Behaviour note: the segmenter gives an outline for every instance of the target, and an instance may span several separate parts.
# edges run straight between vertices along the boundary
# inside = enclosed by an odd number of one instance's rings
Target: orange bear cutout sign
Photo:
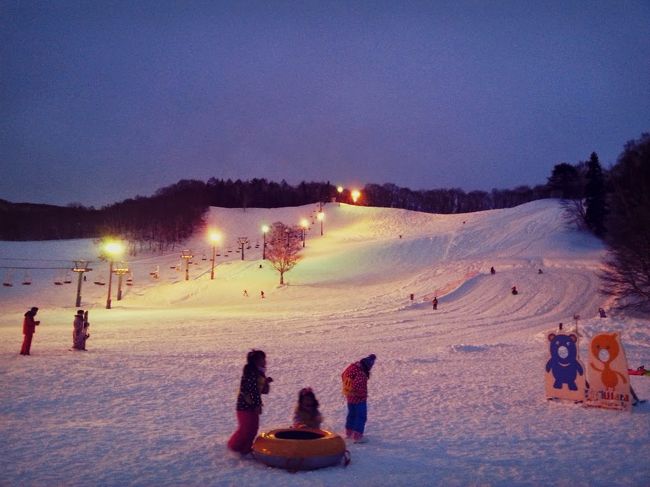
[[[549,333],[547,336],[549,353],[545,368],[545,390],[547,399],[557,399],[581,402],[585,401],[586,385],[586,373],[584,365],[578,358],[578,336],[573,333],[568,334],[560,333]]]
[[[600,333],[591,339],[589,350],[588,377],[587,406],[631,411],[632,404],[627,362],[623,347],[618,333]]]

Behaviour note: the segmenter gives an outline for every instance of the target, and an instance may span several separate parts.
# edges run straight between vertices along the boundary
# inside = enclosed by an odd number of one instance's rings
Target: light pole
[[[359,190],[355,189],[351,191],[351,197],[353,201],[354,204],[356,204],[361,195],[361,193]]]
[[[269,231],[270,230],[269,226],[265,224],[265,225],[262,226],[263,240],[263,255],[262,257],[264,261],[266,258],[266,252],[265,254],[266,248],[266,235]]]
[[[113,241],[109,241],[104,244],[103,249],[109,260],[109,271],[108,292],[107,296],[106,309],[111,309],[111,294],[112,282],[113,266],[115,258],[120,256],[124,250],[124,246],[121,242]]]
[[[342,195],[344,189],[341,185],[337,186],[338,198],[338,204],[340,207]]]
[[[221,237],[219,233],[213,230],[209,233],[209,238],[212,244],[212,248],[211,271],[211,275],[210,279],[213,280],[214,278],[215,269],[216,249],[217,244],[220,240]]]
[[[323,231],[323,227],[325,216],[324,212],[322,210],[317,214],[317,218],[320,222],[320,234],[322,237],[324,233]]]
[[[309,222],[304,218],[300,220],[300,225],[302,229],[302,247],[304,248],[306,245],[306,230],[309,225]]]

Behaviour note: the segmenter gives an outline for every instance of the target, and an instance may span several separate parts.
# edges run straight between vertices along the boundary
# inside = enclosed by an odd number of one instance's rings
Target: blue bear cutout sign
[[[560,399],[581,402],[585,400],[586,383],[584,366],[578,358],[578,338],[576,334],[551,333],[547,336],[549,344],[548,350],[550,355],[545,368],[545,382],[546,398],[551,399]]]

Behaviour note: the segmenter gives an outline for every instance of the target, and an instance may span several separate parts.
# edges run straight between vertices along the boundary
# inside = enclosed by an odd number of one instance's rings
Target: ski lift
[[[126,285],[128,286],[132,286],[133,284],[133,274],[132,271],[129,275],[129,276],[126,281]]]
[[[5,277],[3,281],[3,286],[6,287],[13,287],[13,273],[12,271],[8,271],[5,273]]]
[[[71,280],[70,272],[68,271],[66,271],[63,282],[64,284],[68,284],[72,283],[72,278]]]
[[[222,253],[218,252],[217,251],[216,256],[221,256],[221,254]]]
[[[154,279],[159,279],[159,269],[160,271],[159,265],[156,265],[156,268],[148,274]]]
[[[207,260],[207,256],[204,254],[202,254],[202,258],[201,259],[202,261],[206,261]]]
[[[61,273],[56,273],[55,277],[54,278],[54,284],[58,286],[59,286],[63,285],[64,281],[64,279]]]
[[[92,282],[94,282],[94,284],[102,286],[105,285],[105,280],[104,275],[100,274],[96,280]]]
[[[252,247],[249,243],[246,248],[247,250],[248,248],[248,250],[252,248]]]
[[[30,274],[29,271],[25,271],[22,282],[22,285],[31,285],[32,283],[32,279]]]

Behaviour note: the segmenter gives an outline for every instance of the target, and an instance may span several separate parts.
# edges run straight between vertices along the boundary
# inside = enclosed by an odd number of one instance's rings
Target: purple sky
[[[544,183],[555,163],[584,161],[595,150],[606,167],[615,161],[625,142],[650,129],[650,3],[646,1],[473,1],[265,2],[66,1],[40,2],[0,0],[0,198],[19,201],[100,206],[137,195],[147,195],[182,178],[263,178],[295,184],[303,180],[330,181],[334,184],[393,183],[415,189],[455,187],[486,190]]]

